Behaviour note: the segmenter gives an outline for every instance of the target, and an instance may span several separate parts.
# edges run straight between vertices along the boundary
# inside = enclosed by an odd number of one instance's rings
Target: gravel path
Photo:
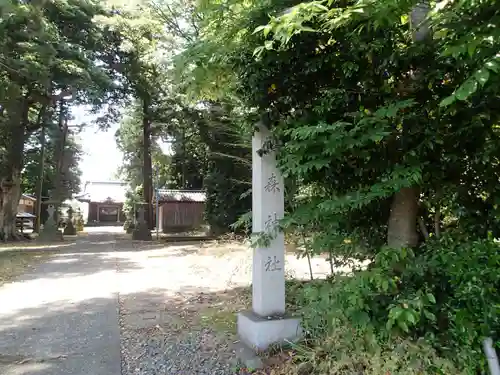
[[[214,339],[214,333],[207,329],[187,333],[178,336],[164,333],[160,331],[151,330],[139,332],[122,327],[122,353],[123,357],[122,368],[122,375],[141,374],[145,375],[162,374],[197,374],[216,375],[233,374],[230,363],[231,356],[224,356],[223,353],[231,353],[230,349],[226,343]]]
[[[234,374],[231,363],[234,356],[230,346],[233,340],[231,332],[219,332],[201,320],[203,313],[219,300],[218,295],[223,293],[231,284],[222,279],[217,282],[210,281],[208,276],[220,276],[209,271],[214,264],[208,264],[202,255],[191,255],[202,249],[199,244],[181,245],[156,248],[146,245],[138,252],[120,252],[142,245],[128,242],[117,243],[120,287],[119,299],[120,313],[122,364],[122,375],[145,375],[162,374],[169,375],[188,374],[229,375]],[[137,265],[131,269],[120,266],[123,262],[130,263],[131,259]]]
[[[120,278],[120,321],[122,336],[122,375],[163,375],[196,374],[219,375],[234,374],[232,363],[234,356],[231,346],[235,339],[235,314],[249,305],[248,292],[251,276],[251,253],[246,246],[235,243],[220,244],[214,243],[192,243],[160,245],[133,244],[129,241],[118,241],[117,246],[117,255]],[[286,260],[290,273],[297,277],[307,278],[309,274],[307,263],[291,256]],[[315,268],[320,276],[328,271],[328,266],[324,260],[318,258]],[[134,263],[134,268],[120,265]]]

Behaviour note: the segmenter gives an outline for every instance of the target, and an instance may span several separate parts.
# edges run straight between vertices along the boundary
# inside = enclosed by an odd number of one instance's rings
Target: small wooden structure
[[[25,228],[29,229],[33,229],[34,224],[36,203],[36,198],[26,194],[22,194],[19,200],[17,211],[16,222],[17,227],[21,228],[21,233]]]
[[[184,232],[197,229],[204,223],[204,212],[206,197],[206,193],[201,190],[170,190],[166,189],[158,191],[159,213],[159,227],[165,233],[180,232]]]
[[[18,213],[26,213],[33,214],[35,213],[36,199],[36,198],[26,194],[22,194],[19,201],[18,206]]]
[[[122,225],[125,220],[125,216],[123,212],[123,205],[126,199],[126,183],[122,182],[108,181],[104,182],[94,181],[90,181],[85,184],[84,193],[76,198],[78,201],[88,203],[88,214],[87,223],[91,225]]]

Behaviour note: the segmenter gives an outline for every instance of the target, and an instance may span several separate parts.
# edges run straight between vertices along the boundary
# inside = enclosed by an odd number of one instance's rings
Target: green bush
[[[126,220],[123,227],[127,234],[131,234],[133,231],[135,227],[135,225],[132,221],[128,220]]]
[[[455,366],[454,373],[474,373],[478,370],[486,370],[486,364],[482,349],[482,340],[489,335],[497,339],[496,333],[500,332],[500,254],[498,246],[492,239],[472,239],[452,233],[437,239],[431,239],[415,251],[405,249],[397,250],[386,248],[381,249],[368,269],[356,272],[352,277],[335,278],[335,282],[318,281],[304,285],[295,285],[290,302],[299,307],[306,333],[306,344],[317,356],[318,350],[323,351],[325,358],[337,358],[336,350],[340,350],[338,335],[342,336],[354,365],[361,352],[380,353],[390,357],[393,350],[399,351],[408,346],[427,348],[419,353],[421,362],[414,366],[424,373],[434,373],[438,367],[448,375],[451,366]],[[419,373],[395,371],[401,364],[390,370],[392,374]],[[348,340],[347,326],[353,332]],[[353,340],[363,344],[348,345]],[[331,337],[337,337],[334,346]],[[422,367],[427,362],[425,372]]]

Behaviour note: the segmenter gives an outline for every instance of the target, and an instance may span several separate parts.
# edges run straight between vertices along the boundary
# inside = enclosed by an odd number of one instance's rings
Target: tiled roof
[[[160,189],[158,192],[160,202],[205,202],[206,198],[206,193],[201,190],[180,190]]]
[[[35,218],[36,216],[30,213],[20,212],[18,212],[16,217],[19,218]]]
[[[123,182],[108,182],[89,181],[85,185],[83,194],[77,197],[78,200],[88,200],[92,202],[105,202],[109,201],[119,203],[125,202],[126,198],[127,184]]]

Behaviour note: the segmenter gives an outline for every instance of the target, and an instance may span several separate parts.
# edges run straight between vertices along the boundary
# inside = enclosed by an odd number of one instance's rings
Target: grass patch
[[[210,307],[201,312],[200,321],[203,326],[209,327],[218,332],[222,332],[230,334],[236,334],[236,312],[232,311],[217,309],[219,308]]]
[[[251,300],[251,290],[248,288],[240,288],[218,295],[207,305],[200,305],[199,314],[199,323],[203,326],[212,329],[217,332],[232,336],[236,335],[236,314],[241,311],[247,309]]]
[[[3,251],[0,247],[0,286],[12,281],[12,280],[26,272],[26,270],[46,260],[53,252],[48,251],[12,250]]]
[[[230,256],[235,253],[238,253],[248,251],[249,248],[243,242],[233,241],[224,241],[219,240],[215,241],[211,241],[200,244],[200,255],[212,256],[216,258],[221,258],[225,257]]]

